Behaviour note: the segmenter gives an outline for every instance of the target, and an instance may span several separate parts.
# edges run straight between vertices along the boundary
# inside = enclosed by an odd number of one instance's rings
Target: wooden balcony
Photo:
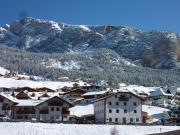
[[[35,110],[18,110],[17,109],[16,114],[35,114]]]
[[[129,98],[124,96],[120,96],[119,99],[119,101],[128,101],[129,99]]]
[[[64,104],[61,102],[50,102],[49,101],[48,106],[62,106]]]

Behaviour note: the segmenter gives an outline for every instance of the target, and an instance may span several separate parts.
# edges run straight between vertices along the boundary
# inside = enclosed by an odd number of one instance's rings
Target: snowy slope
[[[9,70],[6,69],[0,66],[0,74],[5,75],[3,74],[9,73]]]
[[[142,135],[155,133],[159,133],[161,128],[161,132],[163,132],[175,130],[180,130],[180,127],[176,126],[144,126],[124,125],[115,125],[117,126],[109,125],[87,125],[89,124],[84,125],[78,124],[80,125],[74,124],[57,124],[37,123],[31,123],[25,122],[27,123],[20,122],[18,123],[0,123],[0,131],[1,135],[110,135],[110,133],[115,126],[118,131],[119,131],[119,135]]]
[[[75,82],[66,82],[50,81],[39,81],[23,80],[18,80],[11,78],[6,78],[0,77],[0,87],[12,88],[13,87],[24,87],[26,86],[34,88],[46,87],[51,89],[55,90],[59,88],[61,88],[65,86],[70,87],[72,87]],[[78,83],[80,86],[84,85],[84,82],[80,82]]]

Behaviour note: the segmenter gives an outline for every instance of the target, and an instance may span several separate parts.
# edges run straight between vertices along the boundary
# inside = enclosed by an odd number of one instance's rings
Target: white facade
[[[142,99],[129,92],[118,92],[118,93],[111,95],[96,101],[94,104],[95,117],[95,121],[98,123],[117,123],[121,124],[132,123],[142,123]]]
[[[54,97],[48,100],[38,104],[34,106],[23,106],[16,104],[18,105],[14,106],[14,110],[13,119],[17,119],[30,120],[33,118],[35,118],[39,121],[66,121],[69,114],[69,110],[68,110],[70,106],[68,103],[62,100],[58,97]]]

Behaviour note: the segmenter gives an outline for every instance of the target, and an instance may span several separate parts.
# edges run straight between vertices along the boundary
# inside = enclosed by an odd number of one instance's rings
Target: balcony
[[[16,114],[35,114],[35,110],[18,110],[17,109]]]
[[[120,96],[119,99],[119,101],[128,101],[130,99],[128,97],[124,96]]]
[[[48,106],[62,106],[64,104],[61,102],[50,102],[49,101]]]

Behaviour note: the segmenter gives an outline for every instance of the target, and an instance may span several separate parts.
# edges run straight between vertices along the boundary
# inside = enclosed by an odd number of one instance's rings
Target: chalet
[[[94,105],[95,119],[96,123],[115,123],[119,124],[136,123],[142,123],[142,103],[143,99],[135,94],[129,91],[125,90],[119,90],[119,91],[112,93],[102,98],[95,100]]]
[[[14,120],[22,121],[27,120],[35,119],[38,121],[48,122],[55,121],[63,122],[64,121],[68,121],[70,112],[69,113],[69,108],[73,106],[73,105],[64,99],[53,93],[35,92],[37,93],[25,91],[22,91],[17,94],[10,94],[4,93],[0,93],[0,114],[8,116]]]
[[[110,93],[107,91],[99,91],[95,92],[88,92],[82,95],[83,99],[81,102],[83,103],[81,104],[88,104],[92,103],[95,99],[99,98],[104,95]]]
[[[78,88],[76,89],[74,89],[67,92],[63,93],[63,97],[71,101],[74,101],[80,98],[82,98],[82,96],[85,92],[86,94],[86,90]]]
[[[60,121],[58,122],[68,121],[69,110],[68,110],[71,106],[72,108],[72,104],[71,104],[63,99],[57,96],[52,97],[47,99],[27,100],[21,100],[18,104],[14,106],[13,113],[13,119],[22,120],[30,120],[33,118],[37,119],[37,121],[49,122],[50,121]]]

